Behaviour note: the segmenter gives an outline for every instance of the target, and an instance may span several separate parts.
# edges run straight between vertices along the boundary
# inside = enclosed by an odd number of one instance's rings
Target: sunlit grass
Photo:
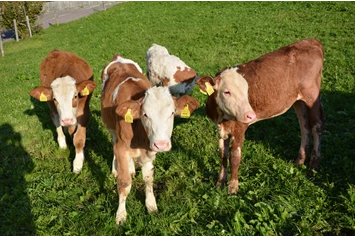
[[[4,235],[354,235],[355,139],[354,71],[355,67],[355,4],[351,2],[126,2],[76,21],[51,27],[33,38],[4,44],[5,56],[0,59],[0,233]],[[114,218],[118,205],[116,182],[111,175],[112,152],[111,139],[101,120],[100,111],[101,70],[116,52],[135,61],[145,70],[145,51],[154,43],[161,44],[196,70],[199,75],[213,75],[222,68],[251,60],[297,40],[315,37],[323,43],[325,50],[322,90],[322,101],[326,116],[325,130],[322,142],[322,168],[311,178],[306,176],[307,166],[297,167],[294,163],[300,143],[300,133],[297,118],[292,109],[282,116],[254,124],[247,131],[243,149],[243,157],[240,169],[240,189],[236,196],[228,196],[226,188],[221,190],[215,186],[219,169],[218,138],[215,127],[205,116],[205,96],[195,87],[191,94],[201,102],[201,108],[194,112],[190,119],[175,119],[172,151],[158,155],[155,164],[155,192],[159,212],[149,215],[145,207],[144,184],[138,169],[127,203],[128,218],[124,226],[116,227]],[[39,64],[53,48],[71,51],[84,58],[92,67],[98,84],[91,101],[91,117],[85,151],[86,161],[79,176],[71,172],[75,151],[68,135],[69,150],[58,149],[55,130],[46,104],[30,98],[29,91],[39,84]]]

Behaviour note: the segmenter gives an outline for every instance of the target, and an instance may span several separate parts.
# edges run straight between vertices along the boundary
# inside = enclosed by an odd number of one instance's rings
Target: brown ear
[[[188,108],[191,114],[194,110],[196,110],[200,105],[200,104],[196,99],[192,97],[187,95],[183,95],[182,97],[178,98],[179,99],[174,98],[175,106],[176,108],[175,115],[181,115],[181,111],[185,108],[186,105],[188,105]]]
[[[30,93],[31,96],[36,99],[45,102],[43,101],[48,101],[52,100],[52,92],[51,88],[43,86],[39,86],[35,88],[34,88]]]
[[[97,85],[96,82],[90,80],[86,80],[81,82],[76,85],[77,87],[77,91],[79,92],[80,96],[86,96],[92,93],[94,89],[95,89]]]
[[[136,100],[130,100],[123,103],[118,106],[117,105],[116,112],[117,114],[122,117],[125,118],[125,116],[129,108],[131,111],[131,113],[133,117],[133,119],[137,119],[140,118],[141,111],[141,107],[143,98],[142,99]]]
[[[197,83],[200,88],[200,89],[203,93],[207,93],[208,92],[206,87],[206,83],[208,83],[215,89],[216,84],[215,79],[210,76],[201,76],[203,77],[199,77],[196,81],[196,85]]]

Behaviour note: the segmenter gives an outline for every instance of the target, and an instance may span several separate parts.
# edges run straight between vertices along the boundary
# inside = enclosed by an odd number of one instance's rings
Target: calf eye
[[[147,114],[145,113],[142,115],[146,118],[148,118]]]
[[[231,95],[230,91],[224,91],[224,95],[227,96],[231,96]]]

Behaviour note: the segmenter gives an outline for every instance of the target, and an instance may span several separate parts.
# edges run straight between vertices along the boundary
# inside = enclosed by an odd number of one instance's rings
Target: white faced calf
[[[185,95],[177,99],[171,96],[167,87],[151,87],[151,83],[141,72],[131,60],[124,59],[119,56],[115,56],[113,60],[103,71],[102,78],[104,85],[102,89],[101,106],[101,111],[103,122],[111,134],[113,143],[114,157],[113,161],[112,172],[117,178],[117,185],[119,197],[119,206],[116,215],[116,220],[117,226],[125,221],[127,216],[126,207],[126,199],[130,191],[132,182],[132,178],[135,174],[135,163],[142,167],[142,174],[145,185],[146,200],[145,201],[148,212],[152,212],[157,210],[156,200],[153,191],[154,168],[153,163],[157,152],[169,151],[171,148],[171,137],[173,128],[174,116],[188,112],[188,115],[200,106],[197,100],[189,96]]]
[[[50,109],[50,115],[56,127],[58,138],[57,138],[60,148],[65,149],[67,148],[66,140],[62,127],[67,127],[71,136],[73,136],[73,142],[76,149],[76,155],[73,164],[73,171],[77,173],[82,169],[84,158],[84,149],[86,137],[86,128],[88,124],[90,115],[89,103],[92,93],[97,84],[93,81],[93,74],[91,69],[87,63],[81,58],[70,52],[54,50],[47,56],[41,64],[40,73],[40,78],[42,86],[37,87],[30,92],[31,96],[41,101],[46,101]]]
[[[269,53],[249,62],[222,70],[215,78],[209,77],[198,78],[197,83],[203,91],[210,92],[206,107],[207,116],[217,125],[220,139],[219,143],[221,160],[221,168],[218,181],[219,186],[227,182],[227,159],[229,148],[229,140],[232,139],[230,156],[231,172],[231,177],[228,185],[229,193],[235,193],[238,189],[238,170],[241,159],[244,135],[249,125],[258,121],[274,117],[284,113],[293,105],[298,117],[302,138],[298,156],[296,163],[301,165],[305,162],[307,149],[309,145],[309,134],[313,134],[314,142],[309,167],[311,169],[318,168],[320,163],[320,139],[323,131],[324,117],[322,106],[320,102],[320,88],[323,63],[323,47],[320,42],[314,39],[306,39]]]

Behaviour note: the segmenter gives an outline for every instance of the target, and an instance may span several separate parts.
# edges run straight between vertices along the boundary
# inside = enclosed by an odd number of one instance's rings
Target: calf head
[[[192,97],[185,95],[177,99],[172,97],[167,87],[153,87],[146,91],[144,98],[137,100],[126,101],[117,107],[116,112],[118,115],[124,118],[129,110],[134,120],[135,119],[140,119],[148,137],[150,144],[150,150],[157,152],[169,151],[171,148],[171,140],[170,140],[172,133],[174,120],[174,116],[181,115],[182,111],[188,109],[190,113],[199,107],[199,102]]]
[[[237,73],[235,68],[233,69],[227,69],[225,70],[214,78],[207,76],[202,77],[198,78],[196,82],[199,86],[202,91],[211,94],[212,93],[216,93],[215,97],[217,105],[225,115],[225,118],[229,120],[239,121],[248,124],[254,122],[256,119],[256,115],[251,106],[249,102],[248,95],[248,84],[244,77],[238,73]]]
[[[92,93],[96,86],[95,82],[90,80],[86,80],[78,83],[70,76],[65,77],[57,78],[52,83],[50,87],[42,86],[37,87],[30,92],[31,96],[41,101],[52,101],[54,104],[58,112],[60,125],[63,126],[75,125],[77,122],[76,115],[78,108],[80,98],[87,96]]]

